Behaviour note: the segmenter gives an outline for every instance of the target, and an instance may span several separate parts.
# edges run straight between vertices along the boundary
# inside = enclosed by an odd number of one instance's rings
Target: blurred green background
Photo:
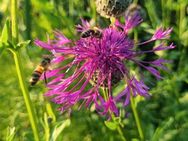
[[[154,79],[151,75],[146,72],[145,82],[151,87],[150,93],[152,94],[151,99],[143,99],[139,97],[136,100],[137,107],[144,131],[145,140],[150,141],[188,141],[188,0],[135,0],[134,2],[142,6],[144,13],[145,11],[144,21],[139,27],[135,29],[131,35],[140,41],[143,41],[149,38],[156,28],[162,25],[164,27],[173,27],[173,31],[169,42],[173,41],[176,46],[175,49],[145,56],[143,59],[149,59],[155,57],[161,57],[174,61],[168,65],[169,72],[161,72],[164,79],[159,81]],[[92,20],[93,23],[102,27],[109,25],[110,21],[101,17],[96,13],[94,0],[18,0],[18,7],[19,37],[21,41],[27,40],[31,40],[31,44],[21,50],[23,65],[27,84],[33,70],[40,60],[42,55],[48,53],[44,50],[33,45],[33,39],[47,40],[47,36],[53,37],[53,30],[57,29],[61,31],[69,38],[74,39],[76,34],[75,25],[80,23],[80,17],[88,20]],[[41,140],[76,141],[119,141],[121,139],[117,132],[109,129],[104,124],[105,118],[99,116],[94,111],[82,109],[79,111],[75,108],[69,117],[68,113],[63,115],[57,110],[58,106],[50,102],[42,95],[46,90],[42,81],[38,85],[33,88],[28,87],[32,101],[37,114],[38,124],[40,131]],[[34,140],[27,113],[17,77],[13,57],[10,52],[4,51],[0,56],[0,140],[30,141]],[[124,125],[123,132],[128,141],[139,141],[136,125],[129,105],[125,110],[129,115],[121,120]],[[10,4],[9,0],[0,0],[0,33],[6,20],[10,15]],[[123,84],[120,83],[115,92],[123,88]],[[145,48],[150,48],[153,46],[148,46]]]

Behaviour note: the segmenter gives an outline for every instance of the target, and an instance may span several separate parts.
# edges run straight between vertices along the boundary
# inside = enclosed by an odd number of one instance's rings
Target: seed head
[[[102,16],[107,18],[112,17],[118,17],[124,14],[127,8],[130,4],[132,0],[96,0],[97,12]]]

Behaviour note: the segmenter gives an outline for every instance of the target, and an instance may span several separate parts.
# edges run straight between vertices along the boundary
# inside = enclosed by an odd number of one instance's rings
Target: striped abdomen
[[[44,66],[43,68],[40,64],[35,70],[32,75],[30,82],[30,83],[32,86],[36,84],[39,80],[44,71]]]
[[[96,27],[88,29],[87,30],[82,32],[81,34],[81,38],[95,37],[96,38],[102,38],[102,32]]]
[[[87,38],[92,36],[95,32],[93,29],[89,29],[81,33],[81,37],[83,38]]]

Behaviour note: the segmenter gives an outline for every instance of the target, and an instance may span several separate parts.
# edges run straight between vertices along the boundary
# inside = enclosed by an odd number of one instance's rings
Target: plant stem
[[[184,23],[183,21],[184,21],[186,15],[185,14],[186,4],[182,3],[179,1],[180,5],[179,3],[178,15],[179,13],[178,18],[179,18],[178,25],[178,36],[179,40],[182,40],[181,37],[183,33],[184,28],[182,28]],[[185,46],[180,43],[182,42],[178,42],[178,45],[177,45],[179,49],[179,51],[181,54],[178,64],[178,71],[180,72],[182,68],[184,65],[184,61],[187,54],[186,55],[186,50]]]
[[[117,130],[122,140],[123,141],[127,141],[124,135],[123,134],[120,124],[118,124]],[[104,99],[107,101],[109,97],[107,88],[103,88],[103,91]],[[112,120],[116,121],[115,120],[115,116],[113,112],[109,111],[112,118]]]
[[[167,19],[166,14],[166,0],[161,0],[162,12],[162,22],[165,27],[166,27],[166,17]]]
[[[30,11],[31,13],[31,1],[29,0],[25,0],[25,17],[26,31],[26,38],[27,40],[31,40],[31,21],[32,23],[31,19],[32,21],[31,15]]]
[[[126,139],[123,134],[122,130],[120,126],[118,126],[117,129],[118,132],[121,137],[122,140],[125,141],[126,141]]]
[[[16,67],[16,69],[20,86],[24,99],[28,113],[30,122],[31,124],[34,135],[35,141],[39,141],[39,134],[37,124],[36,116],[30,99],[27,87],[26,87],[24,75],[21,61],[20,54],[18,50],[12,50],[11,48],[11,51],[13,54],[14,59]],[[12,42],[14,45],[15,46],[18,42],[18,32],[17,15],[17,0],[11,0],[11,13],[12,31]]]
[[[131,106],[133,113],[136,123],[138,131],[141,141],[144,141],[144,136],[142,128],[140,122],[139,118],[135,105],[134,100],[132,95],[131,93],[130,102],[131,102]]]
[[[17,17],[17,0],[11,0],[11,22],[12,28],[11,26],[12,32],[12,40],[13,44],[16,44],[18,41],[18,32]]]
[[[16,67],[16,69],[19,81],[20,87],[21,88],[24,99],[28,113],[30,122],[32,127],[33,132],[35,140],[35,141],[39,141],[39,135],[37,124],[36,115],[33,108],[30,97],[29,96],[28,90],[24,81],[25,79],[23,74],[23,70],[21,65],[21,61],[19,53],[20,52],[12,51],[13,54]]]

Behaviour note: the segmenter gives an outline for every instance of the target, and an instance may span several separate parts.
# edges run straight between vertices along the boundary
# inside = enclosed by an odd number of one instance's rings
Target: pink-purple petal
[[[144,84],[144,80],[136,79],[136,77],[132,76],[130,69],[126,64],[126,62],[133,61],[132,62],[148,71],[157,78],[162,78],[158,69],[168,70],[167,69],[164,64],[169,63],[169,62],[163,59],[157,59],[153,61],[143,61],[138,58],[144,54],[157,51],[173,49],[175,47],[172,42],[169,46],[162,43],[150,50],[139,51],[135,48],[138,46],[147,44],[154,41],[169,38],[172,28],[165,30],[163,28],[159,28],[149,40],[139,44],[136,44],[132,39],[128,37],[128,31],[141,24],[142,20],[139,14],[137,12],[132,16],[126,17],[125,25],[116,20],[115,22],[115,26],[102,29],[99,27],[102,36],[100,39],[93,36],[87,38],[83,38],[73,41],[64,36],[61,32],[55,30],[55,39],[44,42],[39,40],[35,40],[35,44],[43,48],[48,50],[53,54],[53,58],[51,62],[52,65],[56,65],[53,69],[46,72],[46,75],[50,80],[47,85],[49,91],[44,95],[52,97],[52,101],[60,105],[59,111],[71,111],[72,106],[78,103],[82,103],[79,109],[84,106],[88,109],[93,103],[98,113],[109,117],[112,111],[117,116],[119,115],[119,111],[116,105],[120,102],[125,106],[129,105],[131,96],[135,97],[138,95],[145,97],[149,97],[149,88]],[[113,89],[112,83],[114,76],[121,72],[122,77],[119,81],[125,78],[125,89],[114,98],[112,91]],[[77,31],[82,32],[92,27],[88,22],[82,19],[82,24],[77,25]],[[104,98],[103,94],[99,90],[101,86],[108,88],[107,98]],[[68,61],[72,59],[72,63]],[[88,83],[92,81],[92,84]]]

